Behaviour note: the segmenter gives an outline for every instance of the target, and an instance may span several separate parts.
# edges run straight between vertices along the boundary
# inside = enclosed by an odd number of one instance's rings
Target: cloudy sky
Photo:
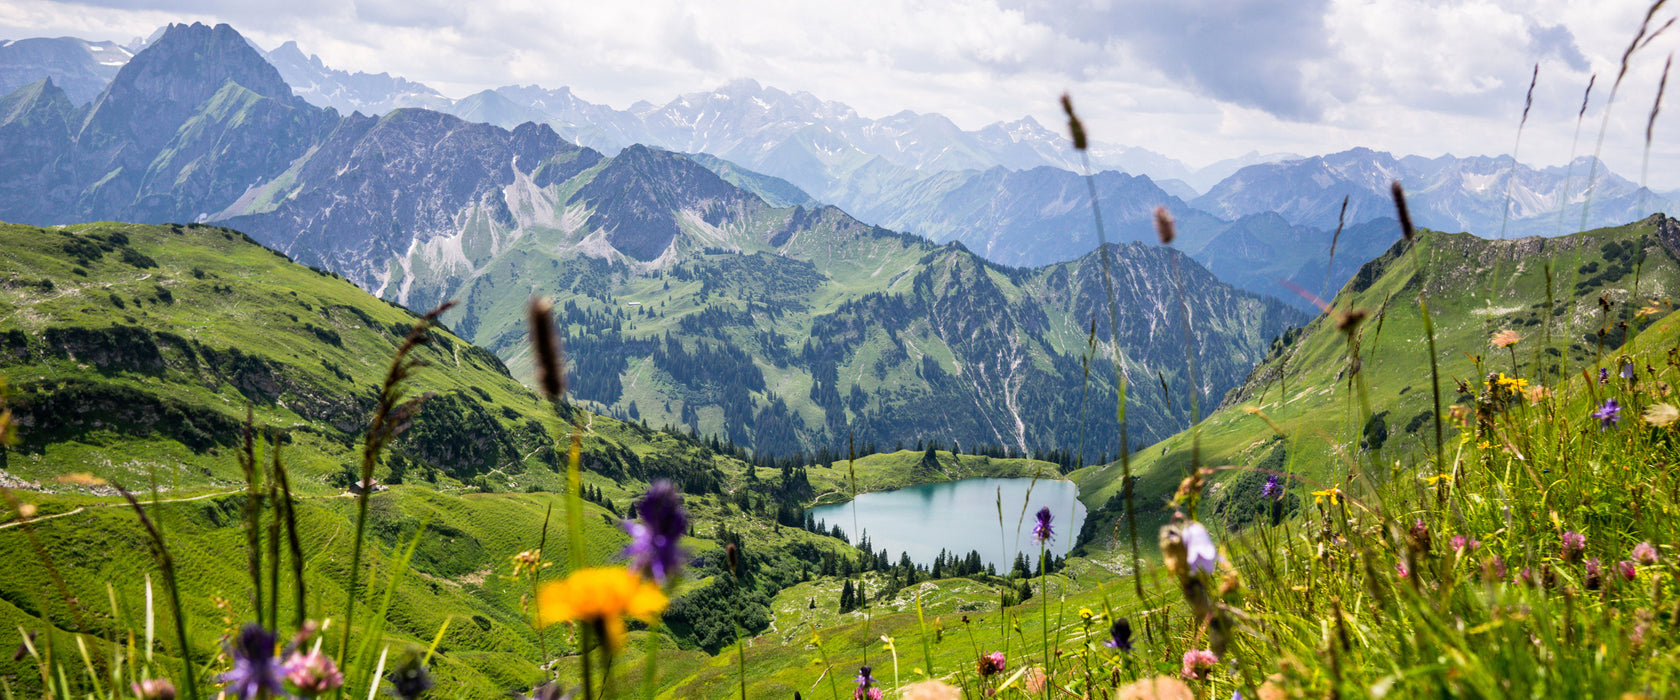
[[[843,3],[788,0],[585,0],[293,0],[283,3],[212,0],[0,0],[0,38],[66,35],[123,42],[174,21],[226,22],[268,49],[290,39],[334,68],[396,74],[430,85],[452,97],[511,83],[572,87],[582,98],[623,108],[640,99],[660,103],[740,77],[849,104],[868,117],[908,110],[944,113],[966,129],[1029,115],[1059,126],[1056,97],[1071,91],[1096,140],[1146,148],[1198,166],[1253,151],[1320,154],[1362,145],[1406,155],[1495,155],[1511,153],[1532,70],[1539,64],[1538,86],[1518,157],[1533,164],[1554,165],[1592,152],[1621,57],[1650,6],[1645,0],[852,0]],[[1609,115],[1603,155],[1613,169],[1631,179],[1639,178],[1645,128],[1664,60],[1680,43],[1678,27],[1636,53]],[[1679,105],[1657,120],[1648,182],[1658,190],[1680,189]],[[1575,141],[1577,115],[1589,76],[1599,75],[1579,144]]]

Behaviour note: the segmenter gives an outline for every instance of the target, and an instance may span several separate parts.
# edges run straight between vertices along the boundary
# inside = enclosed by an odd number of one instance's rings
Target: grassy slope
[[[1420,454],[1434,443],[1429,359],[1418,299],[1427,301],[1435,330],[1443,409],[1470,401],[1457,391],[1456,380],[1477,386],[1479,374],[1504,372],[1549,385],[1535,377],[1536,352],[1558,362],[1545,348],[1544,314],[1549,260],[1558,312],[1551,325],[1551,344],[1568,367],[1590,362],[1599,348],[1585,339],[1605,324],[1596,300],[1603,293],[1619,304],[1630,299],[1635,272],[1612,279],[1593,278],[1610,267],[1604,245],[1644,240],[1647,247],[1634,304],[1670,296],[1680,287],[1680,267],[1655,239],[1650,221],[1552,239],[1484,240],[1465,234],[1426,233],[1413,248],[1367,271],[1378,275],[1365,286],[1358,274],[1335,300],[1338,311],[1354,308],[1371,312],[1357,330],[1365,397],[1348,379],[1348,342],[1330,314],[1321,316],[1306,328],[1300,339],[1258,367],[1236,401],[1230,402],[1198,425],[1203,466],[1255,466],[1273,450],[1278,438],[1256,410],[1285,428],[1286,467],[1298,475],[1299,496],[1348,478],[1353,456],[1346,451],[1360,442],[1367,403],[1371,414],[1384,413],[1389,436],[1381,455],[1404,470],[1429,471],[1434,467],[1417,463]],[[1192,432],[1186,431],[1138,452],[1133,458],[1140,512],[1164,518],[1166,502],[1191,463]],[[1119,491],[1121,467],[1118,463],[1088,467],[1073,474],[1083,501],[1094,508]],[[1516,329],[1525,336],[1518,344],[1515,371],[1508,351],[1490,348],[1488,338],[1501,329]],[[1449,450],[1457,443],[1454,427],[1445,426]],[[1215,480],[1234,477],[1236,472],[1222,472]]]
[[[70,380],[130,387],[149,395],[168,396],[237,425],[251,402],[257,426],[286,428],[292,440],[281,449],[302,500],[298,513],[312,616],[333,615],[342,607],[356,500],[325,484],[324,477],[359,459],[361,419],[341,428],[288,409],[313,393],[371,397],[399,340],[391,327],[413,323],[413,314],[381,302],[335,276],[314,273],[224,229],[99,223],[51,230],[0,225],[0,333],[25,343],[8,346],[0,372],[12,387],[30,389],[10,402],[39,398]],[[4,454],[8,486],[32,490],[22,494],[45,519],[0,530],[0,547],[20,562],[38,562],[30,537],[38,538],[90,621],[84,631],[101,637],[140,627],[145,572],[155,571],[134,515],[105,489],[61,483],[55,477],[78,472],[143,488],[155,473],[164,502],[157,512],[179,562],[192,643],[200,663],[217,652],[226,629],[248,618],[224,610],[248,610],[250,590],[243,550],[234,435],[215,445],[196,450],[162,434],[94,428],[67,439],[42,439],[43,427],[23,425],[21,449]],[[445,471],[435,483],[396,486],[371,497],[372,591],[384,586],[393,552],[429,522],[411,571],[401,583],[386,640],[396,649],[430,640],[448,619],[438,670],[440,683],[465,697],[498,697],[534,682],[538,642],[518,610],[527,584],[509,579],[511,554],[536,547],[548,509],[562,502],[550,493],[469,493]],[[173,333],[214,349],[237,348],[283,366],[295,390],[269,400],[251,399],[202,357],[196,362],[166,348],[162,366],[146,373],[102,366],[102,360],[54,355],[47,329],[108,328],[113,320],[157,334]],[[433,363],[414,378],[410,391],[489,393],[491,413],[509,429],[537,419],[563,439],[565,434],[530,391],[506,375],[494,357],[445,332],[419,353]],[[744,478],[745,466],[672,436],[593,414],[583,415],[585,466],[620,450],[648,459],[711,462],[727,480]],[[61,630],[74,625],[45,566],[13,566],[0,576],[0,628],[41,629],[43,611]],[[723,522],[772,548],[800,538],[831,549],[839,543],[744,516],[716,499],[694,498],[690,505],[697,533],[708,534]],[[511,490],[555,487],[560,479],[535,449],[492,471],[491,485]],[[615,514],[596,504],[585,504],[586,560],[609,562],[626,541]],[[623,509],[646,483],[586,470],[584,480]],[[111,249],[83,267],[64,247],[74,241],[107,243]],[[547,551],[551,561],[567,557],[556,514]],[[165,616],[159,620],[161,652],[178,654]],[[0,675],[26,679],[32,672],[25,663],[5,662]],[[151,260],[145,267],[121,261],[125,249]],[[327,343],[310,325],[337,333],[338,344]],[[716,547],[700,538],[690,545],[698,555]],[[122,611],[112,620],[106,582]],[[291,619],[289,598],[282,607],[282,619]]]

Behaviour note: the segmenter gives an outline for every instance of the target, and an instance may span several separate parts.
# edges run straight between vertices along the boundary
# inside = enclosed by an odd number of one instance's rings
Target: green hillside
[[[1489,374],[1525,379],[1528,387],[1556,387],[1565,368],[1612,363],[1623,340],[1668,314],[1670,297],[1680,290],[1680,268],[1674,248],[1676,221],[1657,215],[1641,222],[1549,239],[1484,240],[1467,234],[1421,233],[1415,244],[1397,242],[1387,253],[1365,265],[1335,298],[1335,309],[1275,343],[1269,355],[1198,429],[1203,467],[1262,467],[1296,472],[1301,479],[1296,498],[1312,499],[1308,492],[1346,483],[1362,453],[1373,453],[1402,472],[1434,473],[1422,455],[1433,450],[1435,435],[1430,359],[1419,301],[1426,302],[1433,325],[1443,415],[1460,406],[1471,414]],[[1151,520],[1165,517],[1164,505],[1191,465],[1193,434],[1186,430],[1134,455],[1140,513]],[[1234,526],[1252,519],[1253,504],[1238,500],[1259,487],[1254,474],[1222,469],[1215,477],[1215,509],[1223,496],[1233,499],[1219,514]],[[1121,491],[1119,463],[1088,467],[1070,476],[1081,486],[1081,499],[1094,509]],[[1460,443],[1458,422],[1443,416],[1448,461]],[[1489,343],[1502,330],[1516,331],[1522,339],[1504,350]],[[1339,325],[1351,309],[1366,313],[1350,338]],[[1357,349],[1357,373],[1350,371],[1350,347]]]

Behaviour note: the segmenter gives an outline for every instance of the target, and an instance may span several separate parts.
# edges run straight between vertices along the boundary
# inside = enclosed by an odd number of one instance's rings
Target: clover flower
[[[1051,524],[1053,517],[1051,511],[1048,507],[1043,507],[1036,514],[1036,523],[1033,529],[1033,536],[1038,542],[1043,543],[1052,540],[1054,536],[1054,532]]]
[[[1619,421],[1619,416],[1621,409],[1620,404],[1613,398],[1608,398],[1605,402],[1598,410],[1591,414],[1593,418],[1601,420],[1601,430],[1608,429],[1616,426]]]
[[[1006,658],[1003,652],[999,651],[984,655],[979,658],[976,665],[977,671],[982,678],[986,678],[1003,672],[1006,668]]]
[[[1622,560],[1616,564],[1616,569],[1626,580],[1631,581],[1637,578],[1637,571],[1636,564],[1630,560]]]
[[[294,651],[285,666],[286,679],[300,696],[315,697],[341,686],[345,680],[333,660],[318,649],[313,649],[307,653]]]
[[[1580,533],[1571,530],[1562,534],[1562,558],[1571,562],[1579,562],[1585,550],[1585,537]]]
[[[1599,558],[1595,557],[1586,562],[1586,568],[1585,585],[1588,590],[1597,590],[1602,587],[1602,566]]]
[[[1126,618],[1117,618],[1110,627],[1110,639],[1104,642],[1104,646],[1124,652],[1130,652],[1133,648],[1131,639],[1132,635],[1131,626]]]
[[[253,623],[244,626],[229,652],[234,662],[233,668],[219,677],[219,681],[226,684],[225,691],[232,696],[246,700],[256,697],[265,691],[271,695],[281,695],[284,691],[280,680],[285,672],[275,655],[276,636],[260,625]]]
[[[1481,545],[1479,540],[1468,538],[1463,535],[1455,535],[1451,541],[1451,545],[1455,552],[1462,553],[1478,549]]]
[[[681,494],[669,481],[661,480],[652,485],[637,506],[642,522],[626,521],[622,525],[631,536],[632,541],[623,552],[630,559],[632,568],[652,577],[663,585],[676,575],[683,561],[684,553],[677,543],[687,530],[688,519],[683,507]]]
[[[665,609],[669,601],[660,589],[627,569],[616,567],[594,567],[577,570],[563,580],[546,584],[538,594],[537,627],[542,627],[556,622],[572,620],[590,623],[603,632],[608,650],[615,651],[621,647],[626,633],[625,616],[634,617],[650,622]]]
[[[1192,680],[1205,679],[1211,670],[1218,662],[1218,656],[1210,650],[1193,650],[1185,651],[1182,661],[1181,675],[1186,679]]]

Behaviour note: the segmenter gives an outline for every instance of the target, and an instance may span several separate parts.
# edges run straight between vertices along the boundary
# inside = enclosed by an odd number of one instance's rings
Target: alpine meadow
[[[0,553],[0,636],[17,644],[0,666],[0,697],[56,700],[519,699],[1142,700],[1333,698],[1680,698],[1680,179],[1665,99],[1679,14],[1663,0],[1602,4],[1371,0],[865,2],[856,7],[651,4],[322,2],[272,6],[0,0]]]

